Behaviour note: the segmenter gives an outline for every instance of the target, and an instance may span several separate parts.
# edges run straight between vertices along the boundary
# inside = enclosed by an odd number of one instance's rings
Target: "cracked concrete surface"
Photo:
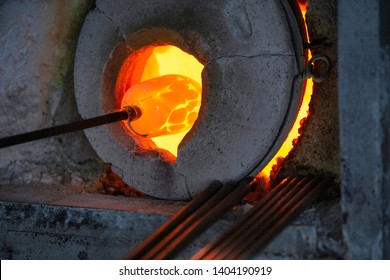
[[[95,5],[94,10],[101,13],[104,16],[110,21],[112,25],[116,27],[119,34],[120,34],[124,41],[126,40],[126,36],[124,32],[121,29],[119,25],[114,22],[113,18],[109,17],[103,10],[99,8],[99,3],[98,1]]]

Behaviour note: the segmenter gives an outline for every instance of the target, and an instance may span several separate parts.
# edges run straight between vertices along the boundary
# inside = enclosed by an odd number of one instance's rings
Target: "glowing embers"
[[[122,67],[125,76],[119,96],[122,100],[120,106],[131,105],[138,105],[142,111],[142,117],[138,120],[126,125],[132,133],[142,136],[138,140],[143,138],[147,141],[152,141],[153,145],[141,145],[144,147],[148,146],[152,149],[155,145],[159,150],[167,150],[176,158],[179,144],[192,127],[197,118],[201,103],[202,88],[201,83],[201,73],[204,66],[193,56],[174,46],[148,46],[132,54]]]

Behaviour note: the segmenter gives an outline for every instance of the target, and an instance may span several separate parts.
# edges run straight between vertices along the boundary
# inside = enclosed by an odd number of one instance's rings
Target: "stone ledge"
[[[183,202],[176,202],[142,198],[133,198],[95,194],[83,193],[66,186],[2,186],[0,190],[0,222],[2,226],[0,230],[0,259],[120,259],[141,242],[162,224],[182,206]],[[256,255],[254,259],[304,259],[341,258],[341,241],[337,233],[341,228],[338,222],[341,218],[340,206],[338,201],[320,203],[307,210],[296,220],[273,240],[267,247]],[[177,258],[182,259],[189,259],[199,250],[226,230],[252,206],[245,205],[234,209],[192,242]]]

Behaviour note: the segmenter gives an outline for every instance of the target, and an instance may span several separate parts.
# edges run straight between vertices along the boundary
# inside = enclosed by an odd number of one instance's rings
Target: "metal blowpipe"
[[[55,136],[76,131],[94,127],[125,120],[129,122],[136,120],[141,117],[141,109],[137,106],[124,106],[120,111],[100,116],[82,120],[70,123],[52,127],[34,131],[29,132],[0,139],[0,148],[3,148],[32,141]]]

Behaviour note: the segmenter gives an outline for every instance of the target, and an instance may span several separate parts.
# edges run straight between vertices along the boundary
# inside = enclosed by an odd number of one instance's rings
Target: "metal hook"
[[[320,83],[325,80],[326,80],[330,73],[331,67],[330,59],[327,56],[319,54],[318,55],[314,55],[308,62],[307,68],[302,72],[302,76],[304,79],[313,78],[314,82]],[[326,69],[324,73],[320,75],[321,74],[317,74],[314,70],[314,63],[317,61],[321,61],[325,62],[326,66]]]

